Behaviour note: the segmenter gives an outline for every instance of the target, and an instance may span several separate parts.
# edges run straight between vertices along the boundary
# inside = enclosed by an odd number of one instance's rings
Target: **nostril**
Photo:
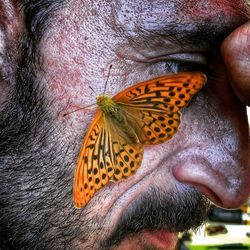
[[[216,193],[212,190],[198,183],[190,182],[186,182],[186,183],[191,185],[195,187],[202,193],[212,202],[218,206],[223,206],[223,202],[222,201]]]

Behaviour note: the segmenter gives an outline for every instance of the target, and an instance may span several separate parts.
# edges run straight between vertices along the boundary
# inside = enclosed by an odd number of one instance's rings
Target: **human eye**
[[[191,72],[202,72],[206,73],[207,71],[207,66],[203,64],[195,62],[179,61],[166,61],[164,66],[167,72],[173,73],[184,72],[186,71]]]
[[[206,61],[206,56],[202,54],[193,54],[189,53],[191,54],[176,54],[168,56],[167,56],[163,62],[164,67],[167,72],[172,73],[176,73],[186,71],[192,72],[197,71],[205,73],[207,73],[208,69],[207,60]]]
[[[183,72],[187,71],[188,72],[202,72],[208,75],[210,71],[207,63],[206,56],[202,54],[175,54],[177,55],[172,55],[164,57],[158,58],[158,60],[154,63],[154,67],[156,71],[161,74],[167,74]]]

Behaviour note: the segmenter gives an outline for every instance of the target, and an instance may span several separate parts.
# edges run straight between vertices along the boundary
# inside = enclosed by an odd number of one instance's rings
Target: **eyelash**
[[[212,78],[216,77],[216,73],[211,70],[207,65],[200,63],[188,61],[182,61],[173,60],[169,61],[164,61],[165,65],[166,71],[172,73],[176,73],[185,71],[198,72],[202,72],[206,74],[208,78]]]
[[[206,65],[199,63],[187,61],[179,61],[176,60],[172,61],[165,61],[165,66],[166,70],[172,73],[177,73],[183,71],[200,71],[206,73],[207,69]]]

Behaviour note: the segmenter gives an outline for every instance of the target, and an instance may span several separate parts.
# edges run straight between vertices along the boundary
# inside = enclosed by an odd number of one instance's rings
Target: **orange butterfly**
[[[96,114],[85,137],[81,151],[79,156],[74,178],[73,193],[74,207],[81,208],[86,205],[93,195],[110,181],[118,181],[128,177],[135,173],[141,164],[144,150],[144,145],[150,145],[162,143],[170,139],[177,131],[180,121],[180,114],[179,110],[186,105],[193,95],[197,93],[206,83],[206,77],[203,73],[187,72],[163,76],[139,83],[124,90],[111,98],[105,95],[101,95],[97,96],[97,103],[99,110]]]

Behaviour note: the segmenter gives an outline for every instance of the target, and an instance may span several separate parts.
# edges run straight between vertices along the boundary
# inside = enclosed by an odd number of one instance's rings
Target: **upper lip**
[[[121,204],[121,198],[125,196],[135,185],[140,185],[146,178],[150,178],[158,168],[165,167],[169,167],[177,181],[184,184],[188,184],[192,185],[211,200],[211,201],[220,206],[228,208],[233,208],[237,207],[240,201],[244,199],[244,195],[240,194],[240,183],[230,186],[230,181],[221,173],[213,169],[213,167],[205,157],[198,156],[199,150],[203,150],[199,146],[188,147],[190,151],[192,147],[196,153],[190,153],[186,154],[187,147],[176,150],[165,156],[161,159],[155,167],[150,169],[136,178],[136,176],[132,177],[128,181],[119,183],[122,187],[122,191],[112,204],[107,214],[112,213],[113,209],[116,209],[116,204]],[[118,217],[126,210],[130,203],[144,191],[140,187],[135,193],[127,195],[128,197],[122,207],[122,211],[119,211]],[[185,171],[192,171],[191,177]],[[144,185],[143,189],[147,189],[149,185]],[[186,169],[183,173],[183,168],[187,168]],[[186,176],[182,174],[186,174]]]
[[[107,219],[107,223],[110,223],[110,214],[114,214],[112,220],[113,220],[113,224],[117,224],[121,219],[122,218],[124,213],[128,210],[129,205],[139,197],[143,192],[149,188],[152,183],[152,179],[149,183],[149,181],[144,181],[148,178],[154,178],[155,171],[156,171],[160,168],[165,168],[169,167],[171,173],[171,170],[175,164],[175,160],[174,160],[184,149],[180,150],[174,150],[176,151],[169,154],[169,155],[162,158],[154,168],[147,171],[142,175],[135,179],[130,179],[130,182],[122,182],[117,185],[121,185],[119,189],[123,191],[117,195],[119,196],[112,202],[112,203],[104,219],[104,224]],[[136,185],[140,185],[140,187],[133,190],[133,189]],[[165,182],[167,183],[167,179]],[[144,182],[143,184],[141,183]],[[113,184],[116,185],[118,184]]]
[[[126,195],[130,190],[130,189],[136,185],[140,184],[142,182],[147,178],[149,178],[153,173],[154,175],[154,171],[166,164],[166,162],[169,162],[169,159],[175,158],[175,156],[183,150],[185,149],[179,150],[180,149],[172,151],[170,154],[164,156],[161,160],[160,159],[158,163],[152,170],[151,168],[138,178],[134,179],[136,176],[134,176],[126,181],[118,183],[113,184],[116,185],[123,185],[122,190],[123,190],[112,203],[107,214],[108,216],[108,214],[112,213],[113,209],[116,209],[116,204],[120,204],[120,199]],[[137,194],[132,196],[131,195],[127,196],[129,197],[129,201],[126,202],[126,205],[124,205],[122,211],[119,212],[120,214],[127,209],[127,208],[131,202],[133,200],[138,196],[141,194],[142,190],[140,189]],[[147,188],[147,184],[144,188],[145,189]],[[106,215],[105,219],[106,217],[108,218]]]

